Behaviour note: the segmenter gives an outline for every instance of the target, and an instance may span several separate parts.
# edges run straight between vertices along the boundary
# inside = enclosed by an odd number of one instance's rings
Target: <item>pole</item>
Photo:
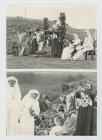
[[[26,20],[26,16],[27,12],[26,14],[26,8],[25,11],[25,18]]]

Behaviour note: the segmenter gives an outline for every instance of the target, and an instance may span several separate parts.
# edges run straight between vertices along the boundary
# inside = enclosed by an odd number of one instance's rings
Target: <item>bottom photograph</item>
[[[6,95],[6,135],[34,135],[39,136],[44,135],[49,136],[47,135],[62,136],[77,136],[75,135],[84,136],[97,136],[97,72],[76,72],[62,71],[64,72],[56,71],[39,71],[27,72],[23,72],[7,72],[7,79],[6,84],[7,82]]]

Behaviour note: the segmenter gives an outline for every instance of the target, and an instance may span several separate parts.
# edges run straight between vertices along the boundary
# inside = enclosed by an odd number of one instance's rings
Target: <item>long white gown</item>
[[[64,60],[71,60],[71,55],[74,49],[74,47],[71,43],[70,45],[64,48],[62,54],[61,59]]]
[[[78,50],[76,54],[73,56],[73,60],[85,60],[84,53],[83,49],[79,49],[81,50]]]
[[[18,120],[20,116],[21,99],[21,93],[19,88],[18,81],[15,77],[10,77],[8,78],[7,79],[7,105],[6,103],[7,107],[7,111],[6,126],[7,124],[6,129],[7,136],[8,135],[18,135],[19,133],[19,125]],[[14,87],[10,87],[8,81],[9,80],[15,80],[16,82],[15,86]]]
[[[26,33],[24,33],[18,34],[20,33],[17,34],[18,42],[17,41],[18,45],[19,56],[22,56],[22,44],[24,44],[23,38],[24,40]]]
[[[36,115],[39,115],[40,111],[39,102],[38,103],[39,96],[39,92],[36,90],[32,90],[27,93],[29,94],[26,94],[24,98],[22,100],[22,112],[20,120],[20,134],[23,135],[34,135],[34,116],[30,114],[30,109],[32,109]],[[38,94],[38,98],[34,99],[31,97],[31,93],[35,93],[34,92]]]
[[[87,37],[86,37],[84,41],[83,48],[84,46],[83,52],[89,51],[94,49],[93,44],[93,40],[91,36]]]
[[[44,40],[43,39],[43,32],[38,32],[40,33],[36,33],[38,46],[38,51],[42,51],[43,49]]]
[[[90,51],[94,49],[93,44],[93,39],[91,35],[91,33],[89,33],[89,34],[86,38],[85,36],[84,42],[82,48],[77,51],[77,52],[73,57],[74,60],[84,60],[85,58],[84,57],[84,53],[88,51]]]

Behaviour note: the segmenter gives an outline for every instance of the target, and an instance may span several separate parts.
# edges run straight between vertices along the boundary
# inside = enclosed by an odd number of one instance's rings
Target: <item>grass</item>
[[[10,69],[96,69],[96,59],[94,60],[90,60],[90,57],[88,56],[89,57],[88,60],[84,61],[75,61],[61,60],[60,58],[44,57],[27,56],[22,56],[16,57],[11,55],[7,55],[7,68]]]

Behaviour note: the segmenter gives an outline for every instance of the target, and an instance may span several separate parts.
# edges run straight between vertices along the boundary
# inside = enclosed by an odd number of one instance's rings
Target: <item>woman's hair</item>
[[[89,80],[85,82],[87,83],[85,84],[89,84],[90,85],[90,89],[91,91],[93,89],[93,85],[91,81]]]
[[[58,116],[54,118],[54,124],[56,125],[60,124],[58,125],[61,126],[63,125]]]

